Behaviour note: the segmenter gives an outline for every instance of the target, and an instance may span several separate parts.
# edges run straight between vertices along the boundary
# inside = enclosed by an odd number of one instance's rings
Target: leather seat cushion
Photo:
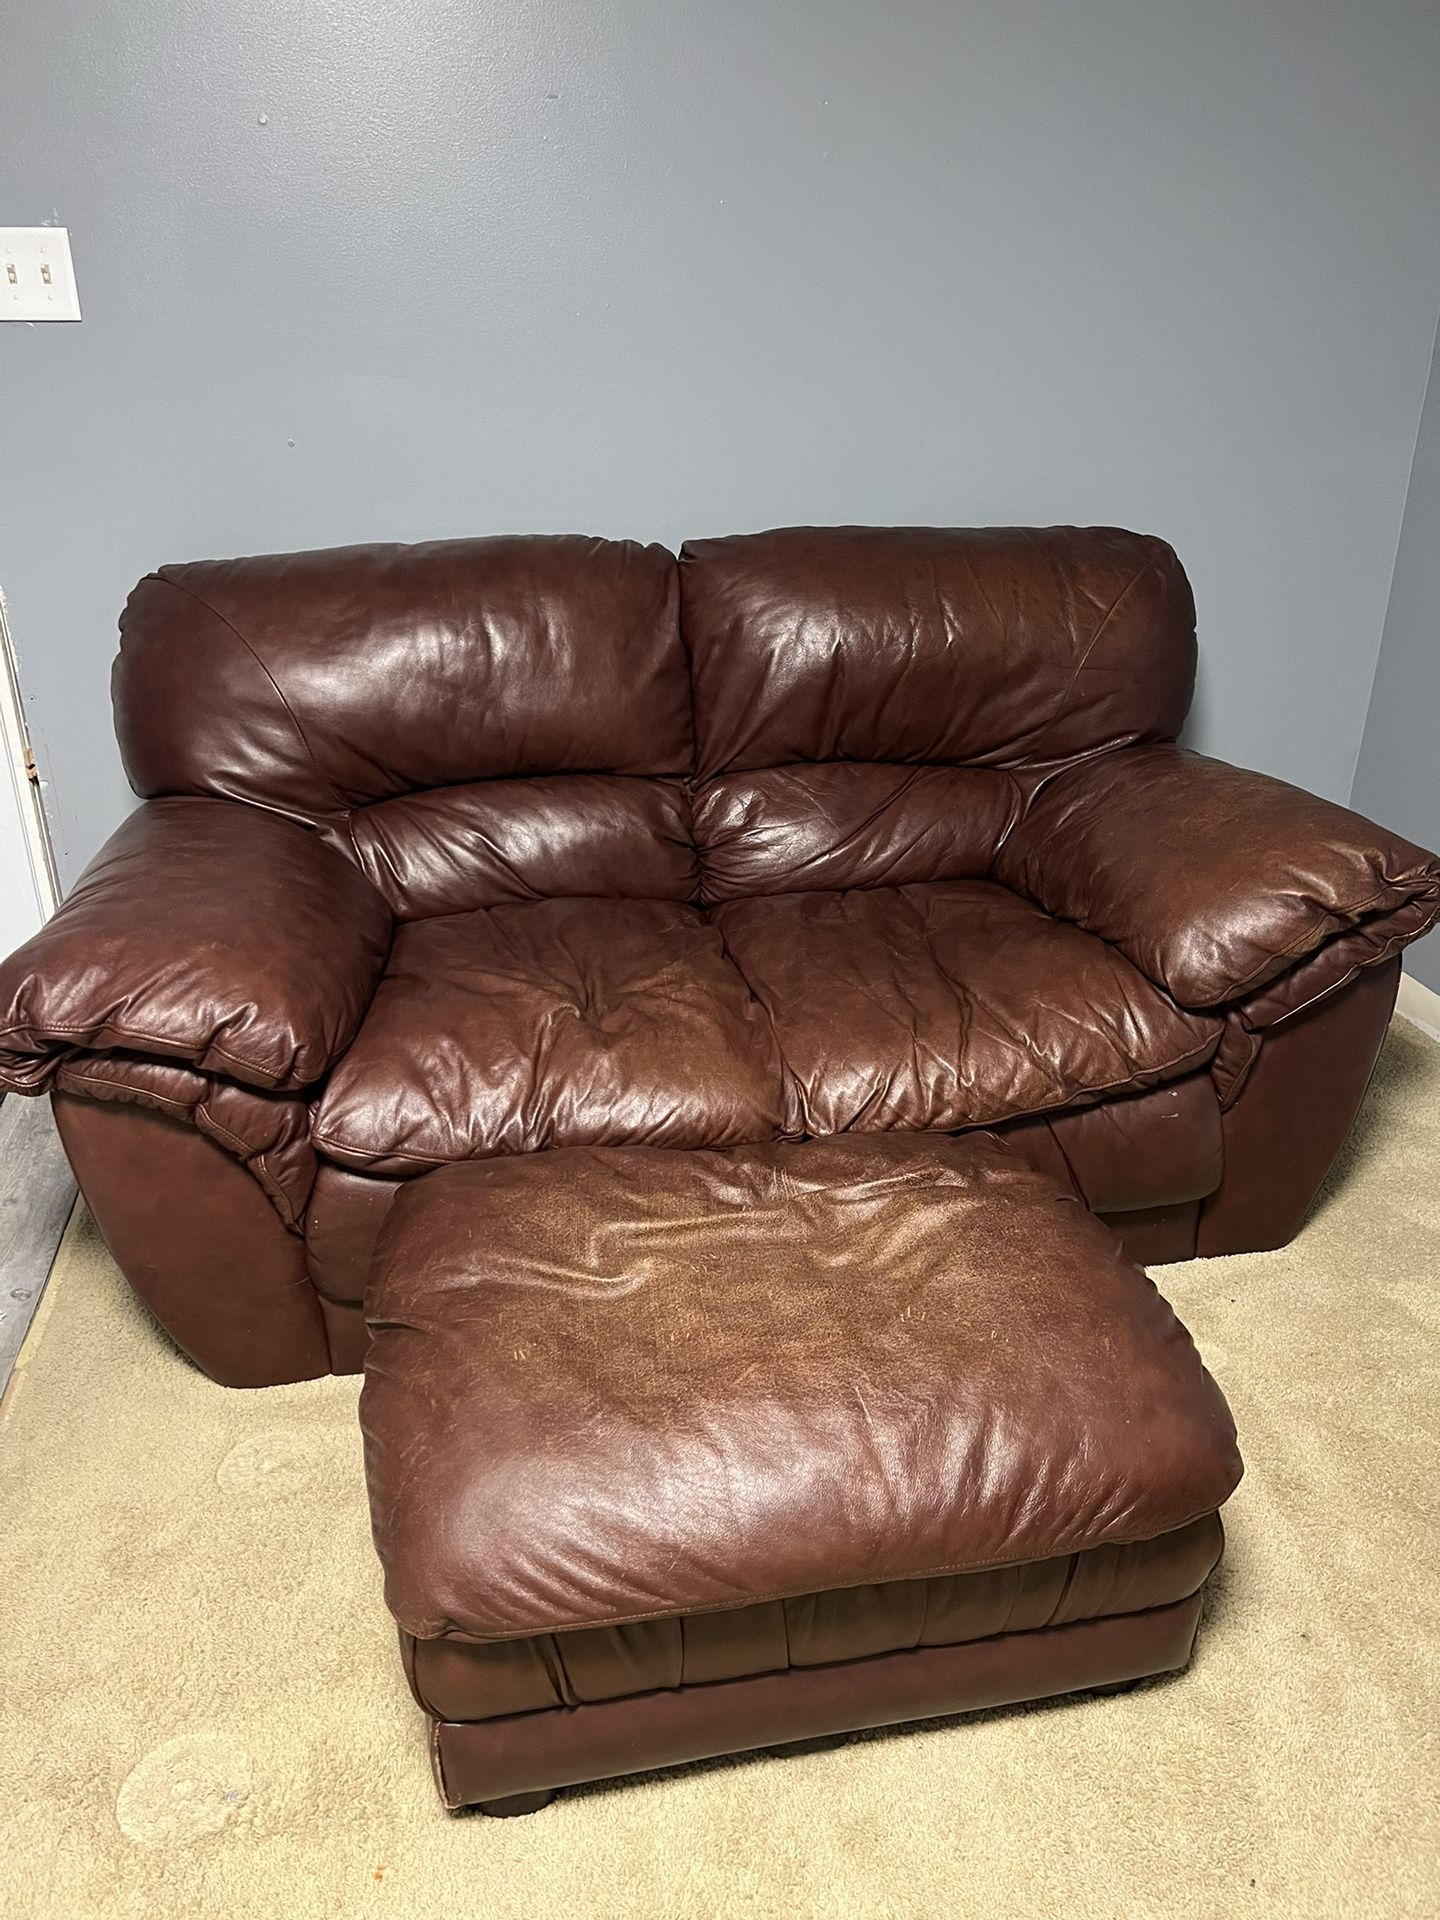
[[[726,902],[712,914],[730,955],[773,1022],[786,1072],[786,1133],[824,1135],[855,1130],[981,1127],[1178,1077],[1210,1058],[1223,1028],[1215,1018],[1183,1012],[1112,947],[989,881],[957,881],[868,890],[799,893]]]
[[[473,1721],[623,1698],[654,1690],[700,1685],[880,1656],[921,1647],[950,1646],[1172,1605],[1199,1590],[1224,1549],[1219,1517],[1213,1513],[1154,1539],[956,1575],[835,1590],[725,1611],[493,1642],[446,1637],[401,1642],[411,1683],[420,1703],[443,1720]]]
[[[982,1133],[955,1139],[894,1135],[680,1153],[638,1147],[476,1161],[405,1186],[382,1230],[366,1307],[373,1335],[361,1408],[373,1521],[391,1612],[412,1635],[504,1640],[761,1605],[836,1589],[941,1578],[1158,1538],[1219,1509],[1241,1474],[1230,1413],[1174,1313],[1079,1200]]]
[[[353,1045],[330,1078],[315,1115],[313,1140],[325,1155],[346,1165],[404,1176],[464,1158],[583,1144],[637,1142],[684,1148],[774,1138],[781,1127],[782,1078],[769,1025],[700,912],[679,902],[578,898],[496,908],[401,924],[372,1006]]]

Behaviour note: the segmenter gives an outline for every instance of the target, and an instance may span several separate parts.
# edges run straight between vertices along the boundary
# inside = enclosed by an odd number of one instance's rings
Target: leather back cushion
[[[352,847],[366,873],[401,921],[568,895],[686,901],[697,896],[698,877],[685,784],[679,779],[577,774],[471,783],[397,797],[356,811],[347,823]]]
[[[893,886],[984,877],[1019,806],[1019,790],[1011,776],[998,770],[930,765],[821,762],[722,775],[700,786],[694,797],[694,833],[700,849],[703,898],[711,903],[754,895]]]
[[[703,776],[810,761],[880,761],[1016,768],[1049,763],[1110,746],[1175,737],[1189,707],[1195,664],[1193,599],[1172,549],[1158,539],[1113,529],[973,529],[791,528],[686,544],[681,553],[681,619],[693,669],[699,773]]]
[[[687,545],[680,570],[663,548],[563,535],[347,549],[165,567],[138,586],[125,611],[114,681],[117,729],[131,781],[141,793],[221,794],[319,824],[354,856],[403,920],[564,895],[723,900],[752,895],[982,878],[1018,809],[1023,769],[1126,740],[1171,738],[1185,715],[1193,673],[1193,608],[1183,572],[1163,542],[1113,530],[975,531],[840,528],[787,530]],[[692,674],[700,775],[691,818]]]
[[[689,680],[678,632],[675,561],[663,548],[572,536],[530,536],[346,549],[165,567],[141,583],[126,606],[113,682],[118,736],[131,781],[140,793],[218,793],[315,821],[415,790],[540,774],[685,775],[693,764]]]

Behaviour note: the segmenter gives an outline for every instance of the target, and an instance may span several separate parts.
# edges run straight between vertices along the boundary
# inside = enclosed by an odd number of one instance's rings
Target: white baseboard
[[[1440,993],[1436,992],[1408,974],[1402,973],[1395,1010],[1436,1040],[1440,1040]]]
[[[3,594],[0,590],[0,954],[30,938],[55,909],[59,898],[59,887],[47,824],[40,802],[41,783],[31,751]]]

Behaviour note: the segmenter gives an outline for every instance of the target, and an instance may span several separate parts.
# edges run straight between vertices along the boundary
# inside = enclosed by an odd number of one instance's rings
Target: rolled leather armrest
[[[393,920],[385,903],[361,872],[314,833],[287,819],[244,804],[210,798],[162,798],[145,803],[112,835],[50,922],[0,966],[0,1087],[33,1094],[46,1086],[67,1054],[122,1049],[169,1057],[262,1089],[297,1089],[319,1081],[353,1037],[372,996],[388,952]]]
[[[997,855],[994,878],[1117,946],[1136,966],[1187,1010],[1214,1009],[1253,993],[1332,941],[1344,941],[1346,970],[1380,962],[1426,931],[1440,915],[1440,859],[1353,813],[1261,773],[1242,770],[1172,746],[1126,748],[1065,769],[1042,788]]]

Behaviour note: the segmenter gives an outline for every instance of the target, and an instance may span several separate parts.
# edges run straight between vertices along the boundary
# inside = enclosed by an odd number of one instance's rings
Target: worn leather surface
[[[361,1408],[374,1527],[392,1613],[409,1633],[498,1639],[746,1606],[842,1587],[930,1578],[1149,1539],[1217,1510],[1241,1474],[1229,1412],[1173,1313],[1082,1204],[986,1136],[927,1141],[890,1136],[704,1152],[582,1150],[469,1163],[411,1185],[396,1198],[378,1248],[366,1313],[373,1331]]]
[[[1186,1008],[1212,1008],[1252,993],[1341,933],[1352,938],[1346,966],[1381,962],[1440,918],[1440,859],[1348,811],[1276,780],[1165,745],[1092,759],[1061,774],[1045,787],[997,854],[996,878],[1115,945]]]
[[[226,1386],[249,1387],[314,1378],[330,1371],[330,1354],[301,1239],[287,1231],[258,1181],[230,1153],[190,1124],[147,1107],[96,1100],[56,1090],[51,1098],[59,1135],[100,1232],[129,1283],[174,1342],[214,1381]]]
[[[699,912],[678,903],[575,898],[414,922],[399,926],[386,973],[358,1037],[331,1077],[316,1111],[313,1139],[326,1156],[348,1165],[404,1175],[478,1154],[516,1153],[575,1144],[636,1142],[684,1147],[772,1138],[781,1126],[781,1077],[768,1024]]]
[[[898,761],[1022,767],[1138,740],[1174,739],[1188,709],[1195,669],[1194,604],[1182,568],[1165,542],[1116,529],[840,528],[796,528],[685,543],[681,555],[682,626],[693,664],[699,771],[702,775],[802,761]]]
[[[1209,1072],[1203,1071],[1146,1091],[1007,1125],[1000,1136],[1013,1153],[1073,1190],[1097,1212],[1113,1211],[1110,1222],[1132,1256],[1143,1264],[1193,1255],[1197,1208],[1184,1202],[1210,1194],[1221,1179],[1220,1114]],[[312,1277],[321,1296],[333,1303],[359,1304],[363,1297],[377,1238],[401,1181],[392,1176],[355,1171],[321,1158],[305,1221],[306,1244]]]
[[[690,900],[698,894],[698,863],[692,839],[688,799],[681,781],[584,774],[519,780],[491,780],[407,795],[356,810],[347,828],[361,866],[401,920],[565,896]]]
[[[765,896],[723,904],[712,915],[728,952],[772,1022],[786,1072],[786,1132],[822,1134],[886,1128],[943,1129],[989,1124],[1182,1075],[1208,1058],[1219,1040],[1220,1022],[1183,1012],[1113,949],[991,882],[956,882],[889,889]]]
[[[136,809],[110,838],[52,919],[0,967],[0,1087],[32,1093],[46,1086],[67,1051],[118,1049],[187,1060],[197,1068],[263,1088],[295,1089],[317,1082],[353,1038],[382,969],[389,941],[392,916],[363,875],[310,832],[285,819],[225,801],[163,798]]]
[[[699,849],[704,899],[720,901],[762,894],[898,885],[986,876],[997,848],[1021,807],[1020,788],[1008,774],[981,768],[833,762],[723,775],[702,785],[695,797],[694,834]]]
[[[926,1647],[832,1665],[803,1667],[700,1687],[662,1689],[612,1701],[475,1722],[437,1722],[432,1727],[433,1766],[443,1804],[454,1808],[512,1795],[691,1762],[708,1757],[1108,1686],[1185,1667],[1191,1655],[1203,1600],[1199,1594],[1171,1606],[943,1647]]]
[[[315,819],[410,790],[505,776],[564,773],[684,774],[692,762],[689,688],[677,630],[675,561],[660,547],[571,536],[506,536],[411,546],[374,546],[167,566],[141,583],[126,606],[114,682],[117,732],[130,781],[140,793],[214,792]]]
[[[1217,1514],[1154,1539],[952,1576],[847,1588],[716,1613],[674,1616],[631,1624],[495,1642],[476,1642],[453,1637],[410,1641],[405,1651],[412,1688],[421,1706],[443,1720],[477,1720],[617,1699],[661,1688],[708,1685],[764,1673],[868,1658],[923,1646],[946,1646],[1168,1605],[1197,1591],[1220,1558],[1224,1538]]]

